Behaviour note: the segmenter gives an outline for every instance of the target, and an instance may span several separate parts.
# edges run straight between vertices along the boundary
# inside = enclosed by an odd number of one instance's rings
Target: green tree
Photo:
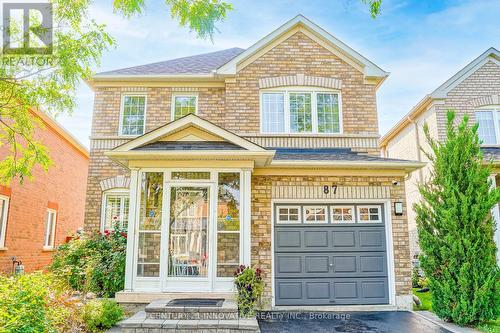
[[[500,303],[499,270],[496,260],[496,246],[493,238],[495,226],[491,214],[492,207],[500,201],[500,189],[492,189],[490,180],[491,166],[484,163],[477,132],[478,125],[469,126],[467,116],[458,125],[454,125],[455,113],[448,110],[447,121],[446,141],[440,142],[431,137],[427,125],[423,128],[432,151],[424,153],[429,157],[432,168],[430,178],[426,183],[418,186],[423,199],[415,207],[420,246],[422,251],[421,258],[422,268],[429,280],[429,286],[432,292],[433,311],[441,318],[452,321],[460,325],[467,325],[494,319],[498,316]]]
[[[49,0],[53,5],[54,26],[52,30],[54,37],[51,55],[43,55],[29,54],[28,50],[19,54],[0,54],[0,151],[2,155],[0,162],[0,184],[7,184],[16,177],[22,182],[25,178],[32,179],[32,170],[36,165],[47,171],[51,163],[49,150],[34,136],[35,128],[41,124],[30,110],[39,109],[54,117],[61,113],[71,113],[75,106],[75,93],[81,79],[91,79],[92,69],[98,65],[104,51],[115,45],[115,41],[105,30],[105,25],[95,22],[89,15],[88,10],[93,0]],[[199,37],[212,39],[218,22],[224,20],[232,8],[231,4],[222,0],[163,0],[170,11],[171,17],[183,27],[187,27]],[[143,13],[146,8],[145,0],[113,0],[113,7],[118,14],[127,17]],[[376,17],[380,12],[381,0],[360,0],[369,6],[372,17]],[[2,29],[8,29],[11,36],[20,31],[21,21]]]

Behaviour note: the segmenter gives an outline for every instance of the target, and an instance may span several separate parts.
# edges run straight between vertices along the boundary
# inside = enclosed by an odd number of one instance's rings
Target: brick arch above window
[[[129,188],[130,184],[130,178],[123,175],[120,175],[100,181],[101,190],[104,191],[117,188]]]
[[[340,79],[325,77],[310,76],[303,74],[296,74],[296,75],[276,77],[272,77],[264,78],[259,79],[259,88],[263,89],[279,87],[288,86],[310,86],[328,88],[342,90],[342,82]]]
[[[486,95],[488,96],[483,96],[469,100],[468,102],[475,108],[484,107],[482,106],[496,105],[500,104],[500,95]]]

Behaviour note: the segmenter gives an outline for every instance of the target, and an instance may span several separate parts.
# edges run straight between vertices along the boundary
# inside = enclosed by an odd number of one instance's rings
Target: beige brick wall
[[[101,180],[123,174],[129,173],[103,155],[104,148],[95,148],[97,140],[111,149],[119,144],[117,140],[104,141],[94,139],[106,137],[118,137],[121,101],[121,95],[128,93],[147,93],[146,132],[170,122],[172,94],[178,92],[192,92],[198,94],[198,115],[240,135],[259,135],[259,78],[300,74],[338,79],[342,81],[342,107],[344,132],[349,138],[322,137],[268,139],[256,136],[251,139],[260,144],[275,146],[277,141],[281,146],[318,147],[351,147],[356,151],[377,155],[379,151],[376,142],[378,134],[378,125],[376,105],[376,87],[372,84],[365,84],[363,74],[302,33],[298,32],[279,45],[275,47],[238,73],[234,83],[227,83],[225,88],[191,87],[96,87],[92,127],[91,154],[89,170],[85,218],[86,230],[94,230],[98,228],[102,194],[99,184]]]
[[[450,91],[447,96],[444,103],[436,107],[437,111],[438,132],[440,140],[444,140],[446,136],[446,113],[447,109],[454,109],[460,120],[466,113],[469,117],[474,122],[475,100],[484,96],[500,96],[500,66],[496,63],[492,61],[488,61],[471,75]]]
[[[326,177],[262,176],[252,176],[252,224],[251,251],[252,265],[260,267],[264,270],[265,292],[264,296],[268,303],[271,296],[271,269],[272,258],[271,243],[271,228],[272,222],[271,215],[272,207],[271,203],[273,186],[283,185],[288,186],[299,186],[308,185],[316,187],[326,183],[335,183],[339,186],[378,186],[390,188],[391,211],[395,201],[404,201],[405,195],[404,185],[393,186],[392,182],[395,178],[403,184],[404,178],[384,177]],[[396,286],[396,296],[411,294],[411,266],[409,248],[409,241],[407,221],[407,206],[404,204],[404,212],[402,216],[391,214]]]
[[[376,90],[374,85],[364,83],[363,74],[302,33],[298,32],[256,60],[237,74],[235,83],[227,84],[226,89],[226,106],[228,110],[237,110],[237,112],[228,112],[224,121],[224,127],[242,134],[259,133],[259,91],[258,80],[267,77],[301,74],[334,78],[342,80],[342,105],[344,133],[367,134],[378,134],[378,123],[376,105]]]

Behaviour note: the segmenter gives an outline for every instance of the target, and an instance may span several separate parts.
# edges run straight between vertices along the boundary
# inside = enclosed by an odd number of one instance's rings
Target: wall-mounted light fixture
[[[395,215],[399,216],[403,215],[403,203],[398,201],[394,203],[394,209]]]

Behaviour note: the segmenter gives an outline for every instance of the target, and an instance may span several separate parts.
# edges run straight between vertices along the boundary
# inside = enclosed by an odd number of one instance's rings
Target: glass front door
[[[168,229],[168,260],[167,277],[175,279],[208,278],[210,273],[211,266],[209,253],[210,249],[209,245],[210,223],[210,192],[208,186],[179,186],[170,186],[170,213]]]

